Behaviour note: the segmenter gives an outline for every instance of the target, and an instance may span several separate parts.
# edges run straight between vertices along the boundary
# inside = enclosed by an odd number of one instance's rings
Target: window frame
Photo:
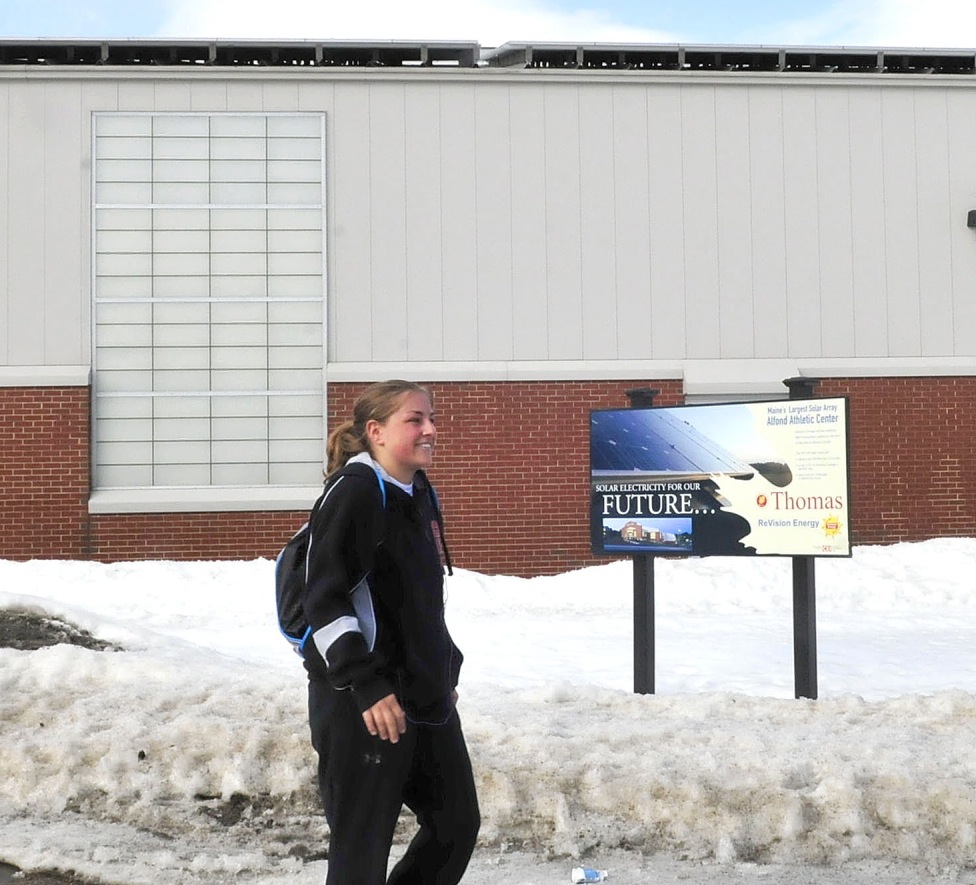
[[[320,112],[233,112],[154,112],[99,111],[92,113],[91,140],[91,348],[92,370],[91,399],[91,490],[89,500],[89,512],[96,513],[209,511],[307,509],[309,502],[319,492],[325,455],[324,449],[327,409],[326,384],[327,352],[327,276],[326,125],[325,114]],[[265,287],[263,295],[243,297],[238,292],[231,296],[214,294],[213,281],[221,276],[214,272],[212,257],[215,253],[212,244],[207,252],[207,273],[198,277],[206,283],[206,294],[187,297],[156,297],[155,284],[163,276],[156,270],[156,255],[170,255],[170,264],[179,265],[183,251],[157,252],[152,242],[157,212],[167,209],[206,212],[207,223],[204,232],[210,244],[221,227],[213,222],[224,211],[250,210],[264,213],[264,225],[258,233],[265,237],[266,251],[257,253],[247,248],[240,254],[260,256],[250,263],[261,264],[261,255],[267,267],[277,254],[296,265],[304,261],[319,270],[309,275],[307,270],[297,271],[298,288],[306,284],[301,281],[318,277],[317,284],[308,293],[284,295],[272,293],[267,281],[285,277],[265,268],[264,275]],[[114,304],[144,305],[150,314],[148,327],[149,343],[140,344],[141,354],[133,352],[130,345],[123,343],[114,348],[125,363],[126,353],[131,361],[149,354],[151,364],[156,360],[154,355],[166,351],[155,338],[163,324],[155,322],[153,316],[157,306],[168,305],[171,310],[178,312],[181,305],[208,304],[207,336],[208,378],[207,386],[197,385],[191,389],[181,389],[169,390],[157,389],[159,372],[151,365],[148,389],[121,391],[108,390],[105,383],[111,370],[105,367],[108,354],[114,352],[99,336],[112,325],[99,316],[100,308]],[[156,453],[157,437],[155,404],[164,400],[177,401],[191,394],[208,402],[208,415],[209,431],[199,442],[207,447],[209,456],[205,466],[209,481],[202,482],[185,471],[188,480],[171,479],[165,483],[157,481],[161,464]],[[206,120],[207,142],[207,202],[174,202],[154,196],[156,178],[152,164],[156,159],[157,139],[165,137],[158,132],[156,120],[164,121],[163,129],[180,129],[178,117],[188,121]],[[101,249],[110,228],[100,222],[100,214],[111,209],[146,211],[149,219],[150,248],[146,254],[151,270],[143,279],[149,290],[132,297],[116,298],[103,294],[102,258],[113,253]],[[225,135],[223,142],[214,133],[214,120],[219,119],[233,129],[231,118],[241,119],[244,129],[258,120],[263,121],[263,162],[264,177],[256,184],[265,188],[265,199],[261,203],[228,201],[212,202],[213,169],[234,170],[235,156],[222,156],[214,163],[214,145],[219,144],[218,152],[227,147],[237,148]],[[100,162],[119,160],[100,150],[99,138],[111,137],[103,122],[110,118],[126,120],[134,124],[131,131],[138,137],[137,128],[147,131],[150,144],[149,169],[150,202],[107,200],[101,198],[107,178],[100,175]],[[249,417],[254,427],[264,424],[264,434],[245,437],[256,447],[264,445],[266,459],[249,461],[258,470],[262,464],[268,469],[263,481],[214,482],[214,471],[239,462],[231,460],[241,451],[233,441],[223,443],[214,429],[214,403],[225,404],[236,397],[265,397],[267,406],[263,415],[253,414]],[[122,400],[128,395],[134,400],[146,400],[150,405],[150,431],[135,432],[134,444],[149,444],[153,455],[140,462],[140,470],[151,482],[124,482],[117,478],[124,472],[120,470],[107,482],[106,471],[112,469],[104,455],[109,441],[105,438],[110,419],[105,417],[105,405],[111,400]],[[277,137],[279,146],[287,134],[276,135],[270,130],[288,128],[288,119],[300,119],[306,126],[309,119],[317,120],[315,157],[303,157],[295,170],[305,175],[304,188],[291,188],[306,199],[317,190],[312,202],[274,202],[268,193],[277,184],[279,192],[289,192],[288,164],[292,158],[279,161],[270,148]],[[242,390],[220,389],[214,383],[214,352],[223,347],[223,355],[247,359],[247,349],[265,352],[265,363],[255,368],[255,373],[265,372],[267,379],[263,389],[252,389],[245,384]],[[263,343],[214,346],[214,330],[218,329],[231,339],[237,329],[247,339],[242,322],[215,323],[212,316],[214,306],[239,305],[265,305],[265,322],[253,322],[253,328],[263,330]],[[275,409],[286,402],[285,397],[316,397],[319,413],[309,417],[312,422],[318,420],[319,426],[315,439],[308,420],[303,420],[304,412],[295,415],[296,422],[305,423],[304,436],[294,447],[290,436],[275,437],[274,423],[288,425],[288,408]],[[281,239],[290,242],[287,224],[277,229],[271,220],[273,213],[280,212],[282,219],[295,210],[305,213],[314,212],[317,217],[319,240],[315,243],[314,228],[294,226],[304,247],[315,244],[318,250],[309,253],[311,262],[300,248],[292,252],[274,247],[272,240]],[[287,374],[290,370],[304,383],[306,379],[315,378],[306,388],[290,389],[269,379],[275,371],[273,363],[276,358],[287,364],[299,350],[305,351],[301,357],[307,362],[297,368],[285,365],[279,371]],[[312,321],[301,319],[301,304],[317,303],[319,335],[308,336],[311,343],[304,341],[295,342],[286,329],[290,326],[301,338],[303,325]],[[251,176],[241,190],[252,197],[256,189],[254,178],[255,163],[252,157],[239,167],[244,177]],[[298,461],[291,461],[273,453],[277,440],[279,449],[296,448],[303,453]],[[178,454],[170,459],[173,473],[180,474],[180,445],[169,446]],[[128,373],[133,379],[135,389],[140,386],[134,375],[137,369],[124,366],[116,372],[119,378]],[[215,456],[215,443],[231,452],[223,461]],[[225,418],[225,425],[236,421],[239,426],[249,420],[247,415],[236,417]],[[234,385],[237,368],[223,375],[228,384]],[[172,240],[177,243],[184,231],[174,229]],[[189,321],[181,320],[176,335],[189,326]],[[146,195],[144,181],[141,188],[133,186],[132,191]],[[277,312],[286,318],[273,323],[272,315]],[[308,460],[314,443],[316,451],[316,461]],[[135,120],[149,119],[148,125],[136,126]],[[233,259],[233,252],[218,253],[225,259]],[[197,162],[193,174],[199,179],[201,167]],[[119,419],[136,421],[140,420],[133,410],[131,419]],[[288,464],[297,465],[289,477]],[[160,161],[172,165],[172,161],[168,158]],[[186,449],[194,448],[191,439]],[[170,189],[179,194],[179,186]],[[145,170],[145,157],[140,160]],[[134,272],[132,280],[141,276]],[[288,320],[289,312],[296,319]],[[302,408],[298,400],[292,403]],[[232,467],[226,472],[232,476]]]

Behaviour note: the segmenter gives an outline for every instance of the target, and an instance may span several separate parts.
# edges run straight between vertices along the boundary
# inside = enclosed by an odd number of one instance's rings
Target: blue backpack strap
[[[379,485],[381,497],[382,505],[385,511],[386,505],[386,490],[385,483],[379,469],[374,466],[373,470]]]
[[[327,485],[331,485],[334,479],[341,474],[359,474],[368,469],[372,471],[378,483],[382,505],[385,511],[387,500],[385,483],[379,468],[374,465],[357,461],[350,464],[347,464],[337,470],[327,478]]]

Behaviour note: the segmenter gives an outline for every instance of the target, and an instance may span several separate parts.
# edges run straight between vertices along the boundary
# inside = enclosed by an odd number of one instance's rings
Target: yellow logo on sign
[[[824,518],[823,523],[823,529],[826,536],[835,536],[841,533],[842,524],[838,515],[831,514]]]

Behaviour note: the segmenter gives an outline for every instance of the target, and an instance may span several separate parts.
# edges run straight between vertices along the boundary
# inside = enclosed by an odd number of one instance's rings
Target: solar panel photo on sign
[[[593,477],[627,479],[646,475],[661,478],[704,479],[711,475],[720,474],[746,479],[751,478],[755,471],[713,439],[708,438],[687,421],[677,417],[673,412],[659,409],[635,409],[631,410],[599,411],[591,413],[591,471]]]

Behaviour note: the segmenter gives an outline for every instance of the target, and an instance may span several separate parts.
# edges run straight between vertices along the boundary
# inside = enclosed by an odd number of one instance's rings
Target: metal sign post
[[[815,581],[815,557],[803,555],[792,557],[793,589],[794,659],[795,697],[814,699],[818,697],[817,668],[816,594]],[[792,377],[782,382],[788,387],[790,400],[812,398],[819,379],[801,377]]]
[[[632,556],[633,570],[634,676],[634,694],[653,694],[655,690],[655,630],[654,607],[655,598],[654,575],[654,556],[650,554],[637,554]],[[637,388],[626,391],[631,408],[650,408],[659,390],[647,388]]]

